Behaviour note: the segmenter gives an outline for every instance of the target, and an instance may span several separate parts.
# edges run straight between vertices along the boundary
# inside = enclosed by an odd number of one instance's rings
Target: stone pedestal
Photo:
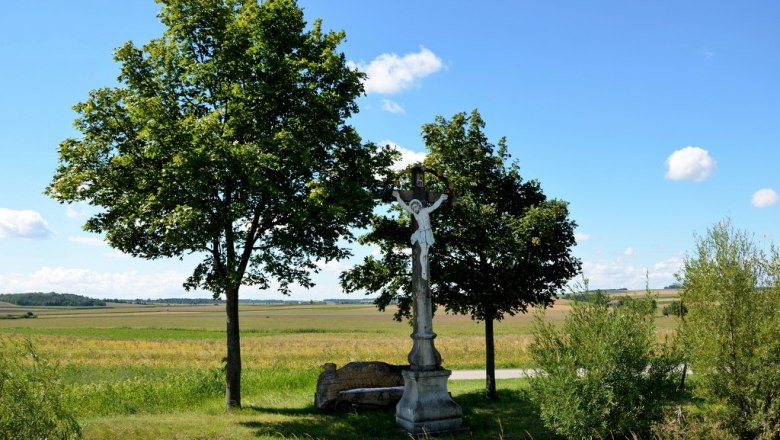
[[[451,374],[450,370],[440,369],[431,371],[422,371],[406,370],[402,372],[405,381],[403,397],[396,406],[396,423],[400,428],[413,435],[426,434],[436,434],[463,431],[462,409],[450,396],[447,390],[447,380]]]

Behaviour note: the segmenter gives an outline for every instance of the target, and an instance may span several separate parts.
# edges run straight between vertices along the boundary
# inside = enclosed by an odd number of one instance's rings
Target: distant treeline
[[[51,292],[47,293],[39,292],[32,292],[30,293],[8,294],[0,294],[0,302],[4,302],[21,306],[58,306],[81,307],[89,307],[104,306],[107,304],[103,301],[74,294],[62,294]]]
[[[146,305],[165,304],[192,305],[224,305],[225,301],[221,299],[201,298],[184,298],[134,299],[130,300],[124,299],[112,299],[106,298],[101,301],[108,303],[116,303]],[[375,299],[336,299],[314,300],[292,300],[270,299],[240,299],[238,303],[247,304],[280,305],[300,305],[325,304],[329,303],[334,304],[372,304]]]
[[[616,292],[625,292],[629,289],[625,288],[617,288],[613,289],[599,289],[594,291],[584,292],[579,292],[563,294],[560,299],[571,300],[575,300],[579,301],[588,302],[595,298],[597,295],[601,295],[608,294]]]

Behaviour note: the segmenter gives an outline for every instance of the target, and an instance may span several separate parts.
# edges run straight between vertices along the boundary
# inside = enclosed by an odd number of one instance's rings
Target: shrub
[[[655,297],[649,296],[642,300],[632,297],[625,295],[611,297],[613,301],[616,300],[618,305],[621,306],[627,305],[629,303],[634,303],[636,306],[646,308],[648,314],[654,315],[657,308],[657,301]]]
[[[773,246],[768,253],[760,250],[746,233],[734,230],[728,221],[724,221],[710,229],[704,237],[697,239],[696,255],[685,259],[681,297],[689,311],[683,326],[683,335],[690,352],[690,363],[696,377],[697,391],[718,409],[718,419],[735,434],[742,438],[780,438],[780,327],[780,257]]]
[[[28,339],[22,343],[3,338],[0,342],[0,439],[72,439],[81,437],[80,426],[72,414],[62,403],[64,388],[58,375],[56,366],[38,354]]]
[[[545,323],[542,315],[537,315],[534,330],[535,339],[530,348],[531,355],[543,373],[532,382],[533,398],[540,409],[540,416],[548,428],[568,438],[585,438],[635,434],[646,437],[653,423],[662,420],[665,405],[676,391],[674,372],[681,359],[673,343],[656,343],[654,315],[650,298],[626,301],[622,307],[608,307],[606,296],[599,294],[591,302],[572,309],[560,330],[550,323]]]
[[[669,304],[663,307],[662,312],[664,316],[670,316],[681,317],[687,315],[688,311],[687,307],[679,300],[674,300]]]

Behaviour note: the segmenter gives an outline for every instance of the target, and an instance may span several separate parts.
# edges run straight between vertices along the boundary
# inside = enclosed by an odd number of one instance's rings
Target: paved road
[[[535,377],[538,373],[537,369],[530,368],[526,369],[496,369],[496,379],[508,379],[526,377]],[[452,374],[450,377],[451,380],[484,379],[487,377],[484,369],[481,370],[453,370]],[[686,368],[686,374],[691,375],[692,373],[691,368]],[[683,367],[681,364],[677,371],[682,371]]]
[[[536,375],[537,371],[536,369],[498,369],[495,371],[496,375],[496,379],[507,379],[525,377],[532,377]],[[486,379],[486,374],[484,369],[480,370],[453,370],[450,380],[482,379]]]

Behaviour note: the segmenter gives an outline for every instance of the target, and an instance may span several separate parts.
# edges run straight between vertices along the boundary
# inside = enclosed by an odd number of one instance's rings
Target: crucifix
[[[396,406],[396,422],[398,426],[413,435],[460,432],[464,430],[461,407],[453,401],[447,390],[447,381],[452,372],[441,367],[442,359],[433,342],[436,336],[432,328],[432,306],[428,252],[434,241],[429,215],[446,200],[449,196],[429,191],[425,184],[425,170],[420,163],[411,168],[412,180],[412,189],[392,191],[393,196],[403,209],[412,215],[412,226],[413,232],[411,236],[412,253],[413,327],[413,346],[408,358],[410,369],[402,372],[404,379],[404,391],[403,396]]]
[[[423,371],[441,368],[441,356],[435,348],[433,342],[436,335],[432,330],[432,305],[430,291],[429,268],[428,254],[430,246],[434,245],[434,237],[431,227],[429,214],[440,206],[442,202],[449,197],[445,194],[441,194],[429,191],[425,185],[424,168],[419,163],[412,168],[412,190],[393,191],[392,194],[404,210],[410,213],[413,219],[412,223],[413,231],[411,236],[413,265],[412,276],[412,284],[414,297],[413,308],[413,347],[408,357],[412,370]]]

